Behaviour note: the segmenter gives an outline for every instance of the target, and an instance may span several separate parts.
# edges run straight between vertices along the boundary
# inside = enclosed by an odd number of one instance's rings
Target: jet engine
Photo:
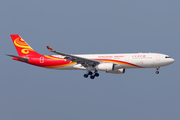
[[[112,63],[102,63],[100,64],[95,67],[97,69],[95,70],[106,71],[113,71],[114,69],[114,64]]]
[[[125,73],[125,69],[123,67],[122,69],[118,69],[111,71],[106,71],[107,73],[118,74],[124,74]]]

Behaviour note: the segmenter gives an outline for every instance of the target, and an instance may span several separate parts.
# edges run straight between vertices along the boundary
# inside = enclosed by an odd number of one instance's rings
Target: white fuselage
[[[97,60],[102,62],[103,63],[112,63],[116,64],[116,65],[115,69],[128,68],[155,68],[165,66],[170,64],[174,62],[174,59],[170,58],[168,55],[156,53],[134,53],[130,54],[131,53],[127,54],[96,54],[78,55],[74,55],[76,56],[91,59]],[[88,69],[79,64],[75,64],[73,65],[72,65],[64,67],[54,68],[57,69],[67,70],[74,69],[83,69],[81,70]],[[54,56],[62,58],[64,56],[58,55],[54,55]]]

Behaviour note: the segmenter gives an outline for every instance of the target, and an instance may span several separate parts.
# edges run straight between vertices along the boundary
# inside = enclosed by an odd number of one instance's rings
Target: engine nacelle
[[[117,74],[121,74],[125,73],[125,69],[123,68],[121,69],[119,69],[111,71],[105,71],[108,73]]]
[[[114,64],[112,63],[102,63],[100,64],[95,67],[97,69],[95,70],[106,71],[113,71],[114,69]]]

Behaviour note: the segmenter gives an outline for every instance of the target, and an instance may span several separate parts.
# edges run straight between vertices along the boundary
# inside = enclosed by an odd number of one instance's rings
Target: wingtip
[[[52,51],[53,49],[51,47],[47,46],[47,49]]]

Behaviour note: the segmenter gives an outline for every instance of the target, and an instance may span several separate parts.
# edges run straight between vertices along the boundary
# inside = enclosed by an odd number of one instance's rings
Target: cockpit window
[[[170,56],[166,56],[165,58],[172,58]]]

